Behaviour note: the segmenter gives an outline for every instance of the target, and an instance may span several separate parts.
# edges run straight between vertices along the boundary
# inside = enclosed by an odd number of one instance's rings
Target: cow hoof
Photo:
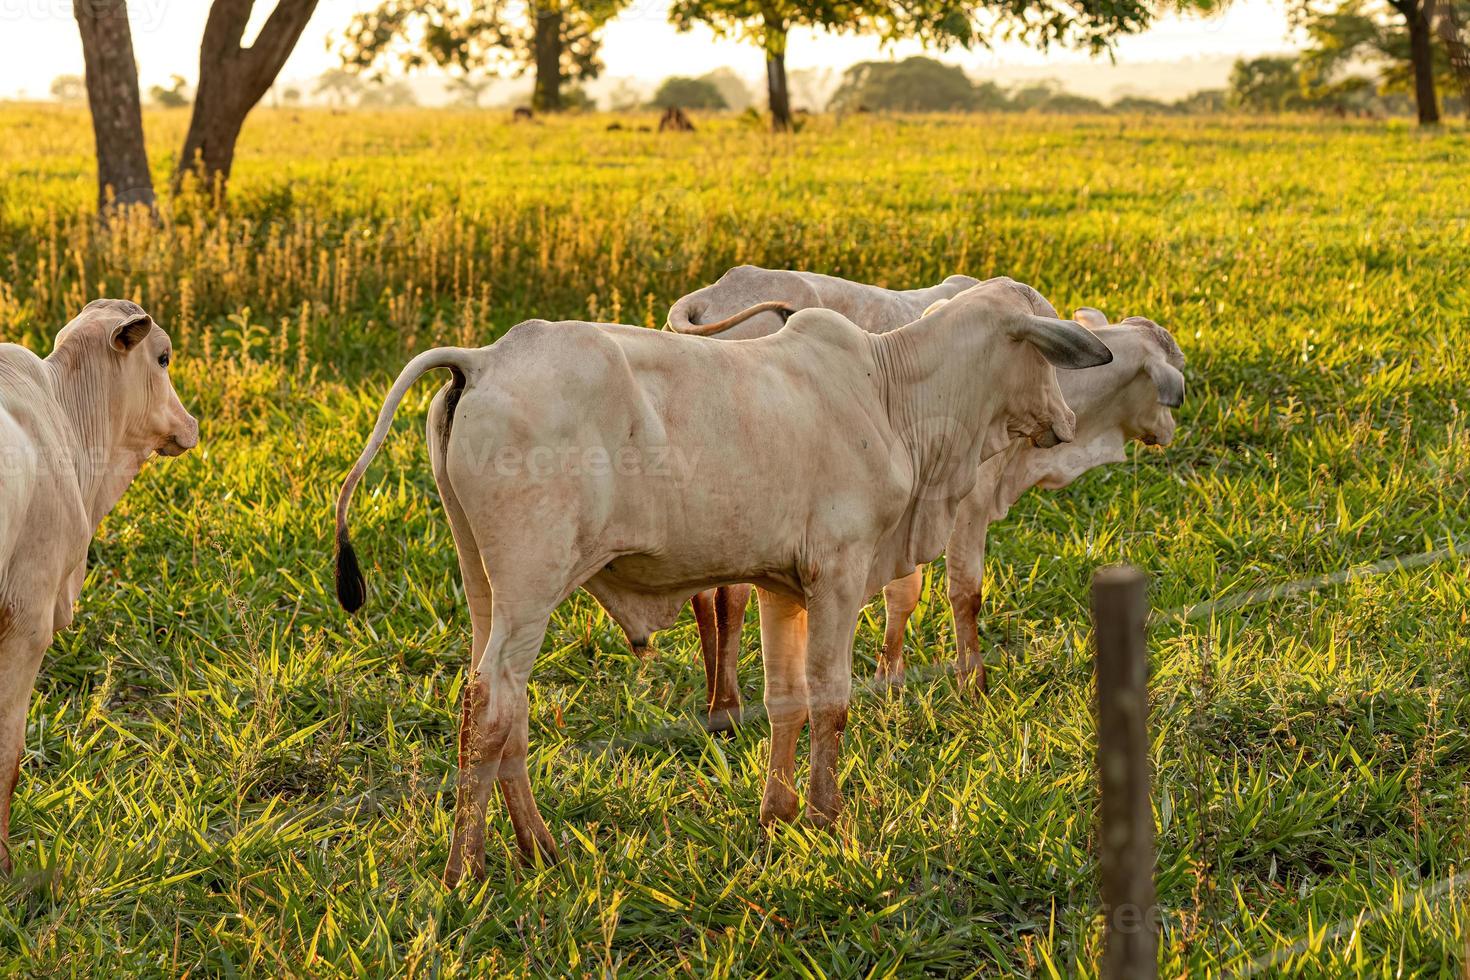
[[[904,670],[902,666],[893,667],[880,664],[874,678],[875,686],[880,691],[895,695],[901,692],[904,685]]]
[[[776,823],[790,823],[795,821],[799,806],[799,801],[794,790],[778,783],[773,784],[769,782],[761,802],[759,819],[762,828],[769,828]]]
[[[738,728],[742,723],[742,708],[738,706],[727,708],[717,708],[711,710],[705,724],[706,731],[710,733],[728,736],[733,736]]]
[[[807,815],[809,823],[817,829],[822,830],[829,830],[835,825],[840,817],[842,809],[841,799],[839,798],[827,802],[823,805],[819,805],[819,801],[813,800],[809,806]]]
[[[447,889],[452,890],[456,888],[464,878],[466,870],[461,862],[455,858],[451,858],[447,865],[442,878],[443,884]],[[477,867],[472,863],[468,871],[469,876],[477,880],[482,880],[486,877],[483,863]]]
[[[520,857],[522,865],[528,868],[534,868],[538,862],[545,867],[551,867],[560,861],[559,850],[548,834],[544,839],[538,835],[534,843],[528,848],[522,847]]]

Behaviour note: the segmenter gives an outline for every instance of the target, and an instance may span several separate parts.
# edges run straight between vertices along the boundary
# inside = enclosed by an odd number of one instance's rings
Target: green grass
[[[0,888],[0,972],[33,974],[746,974],[1093,973],[1099,949],[1086,588],[1093,567],[1124,558],[1148,570],[1159,610],[1470,539],[1470,204],[1464,134],[1306,121],[998,118],[824,121],[789,140],[714,121],[689,138],[609,131],[595,118],[516,127],[486,115],[262,113],[248,125],[227,219],[171,205],[160,228],[95,229],[86,117],[59,109],[0,109],[0,331],[40,349],[81,301],[103,291],[142,301],[176,336],[176,383],[203,426],[199,451],[148,467],[99,534],[77,624],[52,645],[32,705],[16,816],[17,874]],[[413,391],[355,506],[354,527],[373,590],[365,615],[349,621],[330,595],[330,503],[405,357],[435,342],[487,341],[526,316],[659,322],[669,302],[739,261],[805,267],[897,286],[933,282],[954,271],[1031,281],[1064,310],[1085,304],[1166,324],[1191,360],[1177,443],[1022,502],[992,538],[988,597],[993,693],[975,700],[942,676],[855,706],[843,753],[848,813],[835,834],[798,825],[764,840],[755,825],[766,742],[761,722],[725,742],[697,730],[702,674],[688,616],[639,664],[592,600],[576,596],[557,613],[532,680],[532,781],[565,860],[551,869],[520,866],[502,813],[493,815],[487,882],[447,894],[437,881],[448,849],[457,711],[470,635],[448,532],[429,475],[420,427],[434,384]],[[1160,616],[1152,629],[1156,790],[1165,975],[1219,975],[1464,868],[1470,858],[1470,575],[1451,560],[1183,622]],[[1410,900],[1353,934],[1323,942],[1262,975],[1463,975],[1470,936],[1465,890],[1431,902]],[[942,663],[952,644],[938,571],[911,631],[911,664]],[[184,120],[162,112],[147,119],[160,175]],[[872,605],[857,637],[857,672],[871,675],[882,617]],[[741,668],[748,699],[761,696],[753,628]],[[663,741],[626,737],[674,724]]]

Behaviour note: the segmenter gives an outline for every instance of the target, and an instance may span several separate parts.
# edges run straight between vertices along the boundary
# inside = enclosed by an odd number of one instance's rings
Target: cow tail
[[[703,313],[705,288],[685,295],[676,301],[670,309],[665,325],[665,329],[680,333],[685,333],[697,326],[697,317]]]
[[[756,304],[738,313],[719,321],[707,324],[689,324],[687,310],[680,310],[681,299],[670,312],[669,325],[674,331],[682,334],[696,336],[708,336],[722,332],[762,313],[774,311],[781,313],[784,323],[795,311],[794,307],[784,301],[769,301]],[[680,314],[679,321],[675,317],[676,310]]]
[[[449,368],[453,374],[455,389],[463,389],[467,377],[472,380],[478,364],[477,351],[463,348],[438,348],[419,354],[403,369],[390,390],[380,410],[376,424],[365,448],[345,480],[338,497],[336,509],[336,590],[340,605],[351,614],[365,605],[366,585],[355,551],[351,543],[348,525],[348,510],[353,493],[387,436],[397,409],[408,389],[426,372],[439,368]]]

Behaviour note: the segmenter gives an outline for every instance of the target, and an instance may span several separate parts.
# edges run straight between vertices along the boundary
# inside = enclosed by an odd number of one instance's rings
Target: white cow
[[[1176,424],[1171,410],[1182,405],[1185,387],[1183,355],[1170,333],[1148,319],[1133,316],[1114,326],[1096,309],[1080,308],[1075,318],[1092,328],[1115,355],[1111,364],[1089,371],[1063,372],[1057,376],[1065,399],[1078,418],[1073,442],[1044,450],[1019,440],[980,465],[974,490],[965,498],[945,551],[948,592],[958,650],[957,667],[960,678],[973,679],[979,691],[986,691],[985,666],[978,633],[988,526],[1006,516],[1011,506],[1030,488],[1061,489],[1096,466],[1126,461],[1125,445],[1133,439],[1154,447],[1171,444]],[[901,685],[904,671],[903,639],[906,626],[921,597],[923,567],[884,588],[886,622],[884,647],[877,669],[878,679]]]
[[[1074,418],[1061,396],[1052,366],[1087,368],[1112,359],[1104,343],[1076,324],[1036,314],[1034,291],[1010,282],[975,287],[905,328],[873,336],[832,311],[802,310],[773,336],[740,345],[604,323],[527,321],[487,349],[433,349],[411,360],[388,394],[369,443],[344,483],[337,506],[338,592],[345,609],[361,607],[365,586],[348,536],[347,515],[351,494],[384,440],[405,391],[429,369],[448,368],[453,378],[431,405],[428,432],[434,474],[451,523],[475,633],[461,728],[459,794],[446,881],[484,872],[485,811],[492,783],[499,782],[522,854],[555,857],[556,848],[534,802],[527,774],[528,722],[527,682],[553,610],[579,586],[592,593],[639,646],[674,620],[690,594],[727,582],[754,582],[760,589],[767,703],[772,727],[771,764],[760,811],[762,823],[796,818],[794,771],[797,736],[810,720],[812,764],[808,811],[815,823],[829,825],[841,810],[835,770],[851,687],[851,650],[857,618],[867,597],[941,551],[979,464],[1020,437],[1048,445],[1072,439]],[[717,445],[727,465],[704,465],[700,453]]]
[[[10,871],[9,829],[11,802],[23,748],[27,705],[42,657],[53,635],[68,626],[85,577],[88,546],[96,529],[152,454],[178,456],[198,443],[198,423],[181,405],[167,373],[172,350],[168,336],[139,306],[122,300],[98,300],[89,305],[58,334],[53,352],[44,360],[18,345],[0,343],[0,868]]]

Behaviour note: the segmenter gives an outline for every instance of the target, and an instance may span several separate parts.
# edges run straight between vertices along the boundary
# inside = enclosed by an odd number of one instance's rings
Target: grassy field
[[[992,118],[818,122],[794,139],[715,122],[690,137],[607,131],[596,118],[511,126],[496,115],[261,113],[247,127],[228,213],[170,206],[161,225],[97,231],[87,118],[58,108],[0,108],[0,337],[47,351],[52,333],[89,298],[119,294],[145,304],[176,338],[175,383],[203,426],[199,451],[149,467],[101,530],[77,625],[54,642],[32,703],[16,816],[17,875],[0,886],[0,972],[18,975],[659,975],[1091,974],[1099,951],[1086,584],[1094,566],[1125,558],[1150,572],[1160,611],[1470,540],[1470,149],[1463,132],[1303,121]],[[991,696],[968,698],[944,675],[855,705],[844,754],[848,812],[836,834],[796,826],[764,840],[755,823],[767,733],[755,722],[729,742],[701,733],[696,633],[687,615],[641,664],[591,599],[577,595],[557,613],[532,682],[532,779],[565,860],[551,869],[520,866],[503,815],[493,816],[487,882],[449,894],[438,884],[449,837],[456,723],[470,633],[448,531],[433,490],[420,426],[435,383],[414,390],[354,507],[355,536],[376,590],[363,617],[349,621],[330,595],[330,504],[392,377],[411,353],[438,342],[487,342],[524,317],[601,318],[657,325],[671,300],[739,262],[802,267],[895,286],[1005,273],[1036,285],[1058,305],[1148,316],[1171,328],[1189,358],[1190,391],[1176,444],[1024,501],[990,538]],[[1454,558],[1192,619],[1157,616],[1151,637],[1165,975],[1235,975],[1274,951],[1305,947],[1260,975],[1461,975],[1470,954],[1468,889],[1419,894],[1470,864],[1470,576]],[[953,649],[939,580],[913,620],[910,664],[941,663]],[[162,113],[146,120],[161,176],[186,120]],[[871,674],[882,610],[872,605],[857,640],[857,671]],[[741,667],[748,699],[760,699],[754,629]],[[1386,911],[1340,937],[1321,930],[1368,907]]]

